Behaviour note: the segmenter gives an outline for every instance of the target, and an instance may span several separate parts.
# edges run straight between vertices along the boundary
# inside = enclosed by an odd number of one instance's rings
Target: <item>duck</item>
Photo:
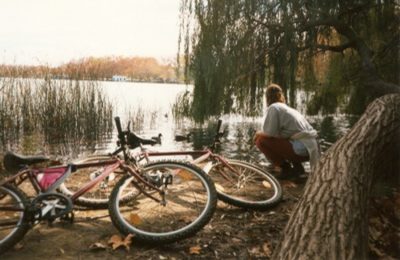
[[[159,132],[158,136],[151,137],[152,140],[156,141],[156,143],[161,144],[161,142],[162,134],[160,133]]]
[[[192,133],[188,133],[187,135],[175,135],[175,141],[189,141],[191,136],[192,136]]]

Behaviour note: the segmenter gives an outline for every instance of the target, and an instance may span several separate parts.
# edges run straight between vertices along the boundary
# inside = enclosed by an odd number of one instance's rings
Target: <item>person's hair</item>
[[[285,103],[286,102],[285,99],[282,89],[279,85],[275,84],[271,84],[267,87],[266,92],[267,106],[277,102]]]

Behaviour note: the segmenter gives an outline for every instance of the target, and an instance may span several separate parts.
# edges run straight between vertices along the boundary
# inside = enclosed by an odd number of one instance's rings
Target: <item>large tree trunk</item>
[[[399,173],[400,114],[400,95],[393,94],[384,96],[372,102],[355,126],[322,157],[314,172],[309,178],[302,197],[293,212],[285,229],[282,241],[276,249],[272,259],[366,259],[368,252],[368,208],[369,196],[375,176],[385,170],[390,169],[394,175]]]

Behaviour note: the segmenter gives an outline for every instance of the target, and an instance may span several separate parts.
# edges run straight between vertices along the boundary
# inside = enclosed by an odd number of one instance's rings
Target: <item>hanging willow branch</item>
[[[387,49],[390,54],[382,56],[373,56],[372,45],[376,49],[383,49],[399,32],[398,10],[394,0],[373,1],[367,0],[361,4],[355,0],[344,1],[334,0],[297,0],[293,1],[275,0],[261,0],[257,1],[247,0],[236,1],[222,0],[183,0],[182,5],[182,23],[181,33],[187,33],[184,37],[180,36],[185,42],[184,46],[186,77],[194,82],[194,95],[192,105],[193,117],[200,122],[211,116],[229,112],[237,112],[249,115],[255,115],[261,111],[262,105],[261,99],[264,86],[270,81],[282,85],[290,99],[294,100],[297,89],[311,83],[307,88],[323,93],[324,89],[318,91],[317,86],[334,86],[335,82],[327,82],[319,68],[312,64],[323,57],[315,51],[339,52],[346,57],[354,53],[345,51],[349,48],[359,54],[359,60],[348,59],[334,60],[334,54],[324,54],[323,59],[327,61],[326,68],[335,70],[334,66],[359,68],[360,81],[351,83],[356,88],[361,87],[365,91],[354,91],[349,88],[348,92],[336,95],[354,95],[364,102],[363,107],[374,97],[390,92],[396,92],[399,79],[394,76],[399,67],[398,61],[386,57],[398,57],[398,48]],[[394,79],[395,83],[387,83],[387,79]],[[361,66],[351,64],[359,61]],[[303,55],[306,50],[311,55]],[[382,70],[377,66],[386,66]],[[336,84],[344,84],[338,80]],[[386,30],[381,29],[382,24]]]

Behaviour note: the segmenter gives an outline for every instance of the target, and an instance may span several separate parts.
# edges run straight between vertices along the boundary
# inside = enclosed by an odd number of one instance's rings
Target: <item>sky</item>
[[[7,64],[42,65],[58,66],[71,60],[92,56],[96,57],[109,56],[130,56],[153,57],[160,59],[172,59],[176,57],[178,47],[179,21],[179,8],[180,0],[0,0],[0,63]]]

